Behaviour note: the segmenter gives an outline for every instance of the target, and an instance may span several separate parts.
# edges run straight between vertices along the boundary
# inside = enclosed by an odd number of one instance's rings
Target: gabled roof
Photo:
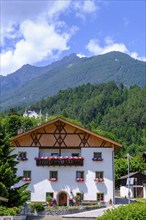
[[[145,175],[139,172],[131,172],[130,174],[129,172],[129,177],[135,176],[134,175],[139,173],[140,174],[145,176]],[[122,176],[118,179],[127,179],[128,178],[128,174],[124,176]]]
[[[94,132],[88,130],[84,128],[83,127],[76,124],[65,119],[59,118],[55,118],[57,119],[54,119],[50,121],[36,127],[25,132],[19,134],[11,138],[12,141],[16,140],[18,138],[23,136],[27,134],[29,134],[33,132],[37,132],[38,130],[47,126],[55,123],[60,121],[61,122],[62,122],[74,127],[75,128],[79,129],[84,132],[92,135],[98,138],[108,142],[111,143],[111,144],[113,147],[118,149],[122,147],[122,145],[117,142],[105,137]]]

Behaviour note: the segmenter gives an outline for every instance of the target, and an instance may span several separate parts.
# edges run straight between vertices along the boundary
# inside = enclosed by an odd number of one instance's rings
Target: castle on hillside
[[[24,115],[23,113],[23,117],[36,118],[41,118],[43,116],[40,109],[40,112],[38,113],[33,110],[25,110]]]

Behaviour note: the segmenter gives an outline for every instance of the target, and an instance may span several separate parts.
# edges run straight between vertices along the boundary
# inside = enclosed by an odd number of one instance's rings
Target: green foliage
[[[117,158],[119,159],[115,159],[115,184],[118,189],[120,183],[119,180],[120,177],[126,175],[128,171],[128,162],[126,158]],[[142,156],[139,155],[135,157],[130,157],[129,161],[130,167],[130,172],[136,172],[136,171],[140,172],[144,173],[143,172],[146,168],[146,164],[143,159]]]
[[[39,212],[44,210],[44,206],[43,203],[39,202],[35,203],[31,203],[30,206],[33,212],[35,211]]]
[[[145,92],[146,88],[140,88],[136,86],[130,87],[129,90],[124,86],[120,83],[119,87],[113,82],[108,82],[110,83],[95,85],[91,85],[89,84],[80,86],[73,89],[68,89],[64,91],[60,91],[57,95],[53,96],[31,106],[31,109],[38,110],[38,105],[42,110],[43,114],[48,113],[52,120],[55,115],[61,115],[68,119],[69,118],[81,122],[83,126],[102,135],[112,139],[119,142],[123,144],[123,149],[118,153],[122,158],[126,153],[130,153],[132,155],[137,155],[137,153],[145,151],[146,137],[146,115]]]
[[[51,196],[47,196],[46,201],[50,203],[51,203],[52,199],[52,197]]]
[[[20,187],[14,187],[14,185],[18,183],[21,179],[21,177],[18,177],[16,173],[17,172],[16,165],[18,163],[15,159],[16,157],[17,156],[12,153],[12,148],[10,148],[10,145],[9,140],[7,136],[5,136],[4,130],[5,129],[0,126],[0,175],[0,190],[1,196],[3,196],[7,198],[8,200],[8,202],[3,202],[2,200],[1,204],[8,207],[14,207],[14,206],[18,207],[24,204],[27,199],[29,191],[26,191],[28,184],[26,184]]]
[[[14,215],[18,214],[19,210],[20,209],[16,207],[10,208],[4,206],[0,206],[0,216],[16,216]]]
[[[25,131],[33,127],[35,126],[33,125],[37,125],[37,120],[36,120],[29,118],[20,117],[19,115],[14,115],[10,114],[12,115],[6,117],[3,119],[2,119],[5,129],[6,134],[10,136],[9,137],[17,135],[19,129],[23,129],[21,130]]]
[[[82,198],[78,195],[76,195],[73,199],[77,202],[79,202],[81,199]]]
[[[139,203],[131,204],[112,209],[113,210],[108,209],[103,216],[99,217],[98,216],[98,220],[118,220],[116,219],[125,220],[134,220],[132,219],[139,220],[145,220],[146,218],[146,202],[144,203]]]

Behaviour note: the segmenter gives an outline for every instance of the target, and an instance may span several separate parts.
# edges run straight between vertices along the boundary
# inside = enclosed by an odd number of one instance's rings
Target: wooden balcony
[[[61,157],[55,157],[49,156],[51,157],[43,157],[35,158],[36,162],[36,166],[83,166],[83,164],[84,158],[82,157],[72,157],[68,156],[64,157],[60,156]]]

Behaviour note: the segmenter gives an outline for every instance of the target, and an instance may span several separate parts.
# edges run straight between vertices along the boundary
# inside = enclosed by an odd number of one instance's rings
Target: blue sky
[[[19,0],[1,0],[1,46],[0,50],[1,54],[1,75],[6,75],[15,71],[25,64],[29,63],[30,65],[43,66],[60,59],[65,56],[75,52],[79,57],[103,54],[112,51],[120,51],[128,54],[135,59],[146,61],[146,45],[145,41],[146,37],[146,0],[121,0],[105,0],[107,1],[99,0],[42,0],[44,1],[36,0],[35,1],[27,0],[23,1]]]

